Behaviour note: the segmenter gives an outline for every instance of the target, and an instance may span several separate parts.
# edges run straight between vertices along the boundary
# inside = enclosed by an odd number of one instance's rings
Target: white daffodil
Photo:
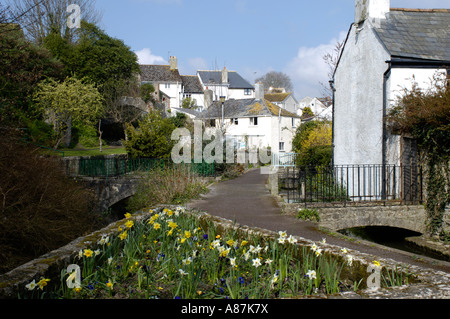
[[[316,271],[312,270],[309,270],[306,275],[310,280],[316,279]]]
[[[347,257],[346,255],[347,263],[350,267],[352,264],[353,260],[353,256],[351,255],[347,255]]]
[[[345,248],[342,248],[341,251],[342,253],[347,254],[348,252],[349,251]]]
[[[258,258],[252,260],[252,265],[257,268],[260,266],[261,266],[261,260]]]
[[[285,231],[280,231],[278,232],[280,237],[280,238],[284,238],[287,237],[287,232]]]
[[[291,234],[288,239],[287,239],[290,244],[294,244],[297,243],[297,239],[295,239]]]
[[[30,290],[30,291],[35,289],[37,285],[34,279],[33,281],[26,285],[25,287],[29,290]]]
[[[232,266],[236,266],[236,258],[230,258],[230,265]]]
[[[185,276],[189,274],[182,269],[179,269],[179,273],[183,276]]]

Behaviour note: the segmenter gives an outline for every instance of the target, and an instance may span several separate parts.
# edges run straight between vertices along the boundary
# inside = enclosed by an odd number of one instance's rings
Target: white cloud
[[[143,49],[135,52],[138,57],[138,60],[139,64],[151,64],[149,65],[158,64],[168,64],[168,63],[163,57],[152,54],[151,50],[149,48],[145,48]]]
[[[315,47],[300,47],[297,56],[288,63],[284,71],[288,75],[290,76],[293,83],[295,95],[301,99],[307,96],[314,97],[320,97],[323,91],[320,82],[327,84],[329,80],[328,75],[329,70],[327,64],[323,61],[323,56],[328,53],[332,53],[337,41],[341,42],[345,39],[347,32],[341,32],[338,38],[334,38],[328,44],[321,44]]]

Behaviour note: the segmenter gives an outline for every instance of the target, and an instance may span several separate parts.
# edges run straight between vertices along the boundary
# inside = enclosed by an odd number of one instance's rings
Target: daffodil
[[[188,239],[191,237],[191,232],[189,231],[185,231],[184,234],[185,238]]]
[[[347,263],[350,267],[351,266],[353,261],[353,256],[351,255],[346,255]]]
[[[374,260],[372,263],[377,267],[380,267],[381,269],[381,265],[379,261]]]
[[[92,257],[93,255],[93,251],[89,249],[85,249],[83,255],[88,258]]]
[[[125,225],[127,228],[128,229],[132,228],[134,226],[134,222],[132,220],[128,220],[125,224]]]
[[[322,249],[318,249],[315,251],[315,255],[318,257],[321,255],[322,251]]]
[[[125,215],[124,213],[125,218],[127,219],[131,217],[131,214],[130,213],[126,213]]]
[[[226,242],[228,246],[229,245],[231,247],[234,245],[235,241],[231,239]]]
[[[127,231],[125,231],[119,235],[119,237],[121,240],[125,240],[127,237],[128,236]]]
[[[310,280],[316,279],[316,271],[312,270],[309,270],[306,275]]]
[[[287,232],[285,231],[280,231],[278,232],[280,237],[280,238],[284,238],[287,237]]]
[[[111,280],[110,280],[106,282],[106,286],[110,289],[112,290],[113,288],[113,282],[112,284]]]
[[[261,266],[261,260],[258,258],[252,260],[252,265],[257,268],[260,266]]]
[[[230,265],[232,266],[236,266],[236,258],[234,257],[235,258],[230,258]]]
[[[38,285],[40,289],[43,290],[44,287],[48,285],[46,284],[51,280],[49,279],[41,278],[41,280],[37,283],[37,287]]]
[[[287,240],[290,244],[293,244],[297,243],[297,239],[295,239],[291,234]]]
[[[318,248],[316,244],[315,243],[311,246],[311,250],[315,252]]]
[[[241,247],[243,247],[247,245],[248,243],[248,241],[244,240],[241,242]]]
[[[33,281],[26,285],[25,287],[29,290],[30,290],[30,291],[35,289],[37,285],[34,279]]]
[[[182,269],[179,269],[179,273],[183,276],[185,276],[189,274]]]
[[[178,227],[177,223],[173,222],[174,221],[169,221],[168,226],[169,224],[169,226],[172,230]]]
[[[342,248],[341,251],[342,253],[347,254],[348,252],[349,251],[345,248]]]
[[[161,225],[159,223],[155,223],[153,226],[154,229],[157,230],[161,228]]]

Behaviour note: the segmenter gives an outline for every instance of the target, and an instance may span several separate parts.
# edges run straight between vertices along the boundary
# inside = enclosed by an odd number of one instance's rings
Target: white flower
[[[109,236],[106,235],[102,235],[101,239],[98,242],[98,244],[103,245],[109,242]]]
[[[183,265],[187,265],[191,264],[192,260],[193,260],[192,257],[189,257],[189,258],[182,260]]]
[[[317,249],[315,252],[315,253],[317,257],[321,255],[322,251],[322,249]]]
[[[189,274],[182,269],[179,269],[179,273],[183,276],[185,276]]]
[[[262,246],[261,248],[259,244],[257,247],[255,247],[252,245],[250,245],[249,252],[252,253],[258,253],[262,250]]]
[[[247,261],[250,257],[250,253],[248,252],[247,251],[244,255],[244,259]]]
[[[270,259],[266,259],[265,264],[271,265],[270,264],[274,261]]]
[[[278,243],[283,244],[284,244],[286,240],[285,237],[279,237],[278,242]]]
[[[287,239],[290,244],[295,244],[297,242],[297,238],[296,240],[291,234],[288,239]]]
[[[215,240],[211,243],[214,249],[215,248],[216,248],[220,246],[220,239],[216,239],[218,240]]]
[[[309,270],[306,275],[310,280],[316,279],[316,271],[312,270]]]
[[[279,234],[280,238],[284,238],[287,237],[287,232],[285,231],[279,231]]]
[[[318,248],[316,244],[315,243],[311,246],[311,250],[315,252]]]
[[[101,253],[100,249],[98,249],[94,251],[94,255],[97,256]]]
[[[257,267],[261,266],[261,260],[258,258],[254,259],[252,261],[254,267],[259,268]]]
[[[342,248],[341,251],[342,253],[347,254],[348,252],[349,251],[345,248]]]
[[[236,266],[236,258],[230,258],[230,262],[231,266]]]
[[[322,241],[323,244],[326,244],[326,238],[323,238]]]
[[[110,265],[112,263],[113,259],[114,258],[110,257],[107,259],[108,265]]]
[[[36,281],[34,279],[33,281],[26,285],[25,287],[29,290],[32,291],[30,290],[34,290],[34,288],[38,285],[34,282]]]
[[[350,267],[352,264],[353,260],[353,256],[349,255],[346,256],[347,260],[347,263]]]

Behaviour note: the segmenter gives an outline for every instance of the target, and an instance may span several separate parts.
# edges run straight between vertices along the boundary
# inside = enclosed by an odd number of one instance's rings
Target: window
[[[231,120],[235,122],[233,123],[236,125],[238,125],[238,118],[233,119]]]
[[[284,152],[284,142],[280,142],[279,145],[279,150],[280,152]]]
[[[244,95],[252,95],[252,89],[244,89]]]
[[[292,127],[295,128],[296,126],[296,119],[294,118],[292,118]]]
[[[250,118],[250,125],[253,126],[257,126],[258,124],[258,119],[257,117],[254,117]]]
[[[165,83],[165,87],[166,89],[170,89],[170,83]]]

